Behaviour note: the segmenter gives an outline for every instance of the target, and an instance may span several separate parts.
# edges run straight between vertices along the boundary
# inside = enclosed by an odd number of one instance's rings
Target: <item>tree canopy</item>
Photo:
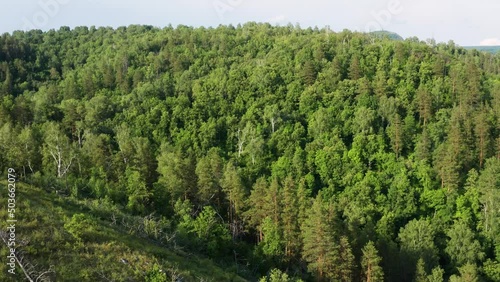
[[[116,28],[77,27],[46,31],[16,32],[0,36],[0,170],[5,173],[10,166],[20,172],[22,181],[79,199],[105,199],[129,214],[167,218],[179,234],[178,243],[217,262],[234,263],[245,270],[249,278],[264,277],[262,281],[322,280],[327,281],[436,281],[440,279],[493,281],[499,277],[495,267],[500,264],[499,200],[500,196],[500,55],[464,49],[450,42],[431,45],[414,39],[398,40],[357,32],[251,23],[213,28],[132,26]],[[77,216],[68,225],[73,231]]]

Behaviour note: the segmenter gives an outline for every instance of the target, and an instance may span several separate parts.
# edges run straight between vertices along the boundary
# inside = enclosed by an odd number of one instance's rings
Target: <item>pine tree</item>
[[[450,157],[455,158],[457,167],[463,167],[461,166],[468,161],[463,157],[467,155],[466,152],[466,136],[463,129],[464,122],[464,118],[462,117],[462,113],[459,108],[454,108],[450,120],[447,135],[447,140],[446,142],[449,149],[448,153],[450,154]]]
[[[441,188],[446,188],[447,192],[449,193],[456,190],[458,186],[459,180],[459,169],[460,167],[457,160],[451,152],[450,153],[451,147],[446,143],[441,143],[435,151],[434,166],[441,180]]]
[[[169,194],[172,200],[171,204],[173,205],[177,199],[181,198],[185,200],[188,199],[193,200],[196,194],[196,177],[192,177],[195,175],[195,168],[194,164],[189,157],[178,150],[171,148],[166,145],[162,145],[160,154],[157,158],[158,164],[157,170],[159,174],[158,182]],[[126,150],[126,154],[123,155],[124,159],[128,164],[131,160],[129,158],[133,157],[133,153],[131,154]],[[125,143],[133,148],[131,150],[134,153],[133,144]]]
[[[378,97],[390,97],[392,93],[391,92],[387,82],[388,81],[387,76],[385,70],[379,69],[377,69],[374,81],[374,92],[377,96]]]
[[[444,280],[443,276],[444,274],[444,270],[438,266],[432,270],[431,274],[427,276],[427,281],[430,282],[443,282]]]
[[[298,184],[297,197],[297,204],[298,208],[297,213],[297,219],[299,226],[299,227],[303,225],[307,218],[308,209],[311,207],[312,201],[313,200],[310,195],[311,191],[305,186],[307,186],[306,182],[306,178],[305,177],[300,180],[300,183]]]
[[[420,117],[423,122],[424,127],[426,126],[427,122],[432,116],[432,97],[427,88],[423,86],[420,86],[417,91],[416,94],[416,100],[418,105],[418,109]]]
[[[320,281],[329,279],[334,277],[334,270],[336,266],[336,258],[339,254],[338,251],[335,247],[335,233],[328,219],[328,208],[323,201],[321,194],[318,195],[308,213],[308,217],[302,228],[303,248],[302,257],[308,264],[308,270],[316,274],[317,277]]]
[[[265,201],[268,205],[266,209],[268,211],[268,215],[273,219],[273,221],[278,223],[282,221],[280,216],[282,211],[281,201],[280,196],[281,186],[277,177],[273,177],[269,186],[268,192],[267,192],[265,197]]]
[[[282,193],[282,205],[283,209],[282,214],[282,220],[283,238],[285,242],[285,255],[290,258],[295,256],[299,253],[300,249],[300,240],[297,238],[300,238],[300,226],[298,220],[298,216],[299,208],[297,200],[296,186],[294,181],[292,177],[288,176],[284,181]]]
[[[223,173],[224,165],[223,161],[219,154],[218,150],[215,148],[211,148],[205,157],[201,158],[198,162],[196,166],[196,173],[198,181],[197,183],[198,189],[198,197],[201,203],[206,204],[210,204],[214,203],[220,208],[222,203],[220,182],[219,182],[222,177]]]
[[[404,146],[404,137],[403,126],[400,115],[399,114],[395,114],[388,128],[387,127],[388,134],[391,140],[391,144],[394,152],[396,155],[398,158]]]
[[[466,88],[466,92],[463,93],[464,97],[463,99],[468,107],[473,107],[477,105],[481,100],[481,74],[478,67],[471,60],[466,63],[466,76],[467,78],[466,83],[467,87]]]
[[[313,85],[316,79],[316,70],[314,64],[309,60],[304,63],[304,64],[301,75],[302,75],[302,79],[303,79],[306,85]]]
[[[363,274],[363,280],[361,281],[368,282],[375,282],[384,281],[384,275],[383,270],[381,266],[381,259],[375,246],[373,242],[369,241],[365,246],[362,251],[362,258],[361,263]]]
[[[480,175],[478,182],[478,187],[482,209],[481,213],[480,228],[488,238],[495,241],[497,245],[500,244],[500,236],[498,235],[500,231],[500,212],[497,207],[500,200],[500,159],[494,158],[490,158],[485,162],[485,167]]]
[[[352,60],[351,58],[351,63],[349,67],[349,78],[352,80],[356,80],[362,77],[362,73],[358,56],[353,56]]]
[[[264,254],[265,255],[273,259],[283,258],[284,252],[284,242],[283,237],[279,223],[273,221],[270,217],[266,217],[261,224],[262,228],[263,236],[263,240],[259,244],[261,247]]]
[[[240,217],[244,207],[244,200],[246,195],[246,191],[240,176],[237,169],[233,163],[231,161],[226,165],[221,182],[221,186],[224,193],[229,204],[228,211],[228,217],[230,225],[233,238],[234,239],[240,235],[242,226],[241,227]]]
[[[417,263],[416,269],[413,281],[416,282],[427,282],[427,274],[425,270],[425,263],[423,259],[421,258],[420,258]]]
[[[429,135],[428,130],[424,127],[421,134],[418,138],[418,140],[415,146],[415,156],[417,160],[425,161],[427,164],[430,160],[431,154],[431,141]]]
[[[476,282],[480,281],[478,272],[476,264],[468,263],[459,268],[460,276],[454,275],[451,276],[449,280],[451,282]]]
[[[479,165],[482,169],[484,161],[488,155],[488,149],[490,146],[490,141],[489,137],[490,128],[487,120],[488,116],[489,109],[483,106],[477,113],[474,119],[474,131],[476,139],[477,145],[479,152]]]
[[[263,177],[257,179],[253,186],[251,193],[247,201],[247,205],[249,209],[245,214],[247,221],[251,227],[257,228],[258,232],[257,241],[260,242],[263,240],[263,235],[262,224],[264,220],[269,214],[269,206],[266,201],[266,195],[268,191],[268,184],[265,178]]]
[[[335,270],[336,274],[336,280],[344,282],[349,282],[353,280],[354,268],[355,264],[354,263],[355,259],[349,242],[347,236],[342,236],[340,239],[338,249],[339,249],[338,253],[339,253],[337,261]]]

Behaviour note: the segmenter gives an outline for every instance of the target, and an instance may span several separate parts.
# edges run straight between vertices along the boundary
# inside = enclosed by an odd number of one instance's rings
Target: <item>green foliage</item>
[[[220,219],[215,210],[211,206],[206,206],[200,214],[196,218],[193,223],[192,231],[197,237],[199,241],[202,248],[206,248],[207,253],[212,254],[217,254],[221,255],[227,252],[227,248],[230,243],[231,238],[229,232],[225,226],[221,222],[220,224]]]
[[[361,264],[363,272],[363,276],[362,281],[384,281],[384,275],[383,270],[381,266],[381,259],[378,254],[378,252],[373,242],[369,241],[364,247],[362,251],[363,253]]]
[[[240,277],[226,265],[223,269],[210,260],[198,255],[191,254],[168,247],[168,239],[172,240],[172,231],[166,222],[150,216],[146,217],[131,216],[108,200],[79,200],[50,193],[45,190],[21,183],[17,183],[18,205],[16,229],[18,248],[23,254],[26,265],[33,265],[32,272],[35,277],[46,272],[42,277],[49,280],[79,281],[83,280],[92,281],[110,280],[119,281],[169,281],[177,279],[188,281],[196,281],[201,278],[208,279],[217,279],[221,281],[249,281]],[[149,230],[153,229],[153,221],[161,230],[157,239]],[[11,281],[11,275],[5,270],[0,276],[1,281]],[[13,279],[19,281],[26,279],[19,268],[19,275]],[[1,194],[0,200],[7,201],[6,194]],[[6,210],[1,210],[0,215],[7,217]],[[0,182],[1,186],[7,186],[7,182]]]
[[[486,277],[491,281],[496,281],[500,280],[500,263],[497,261],[488,260],[484,263],[483,268],[483,270]]]
[[[135,280],[174,279],[178,269],[188,281],[203,272],[196,264],[180,262],[179,269],[168,263],[172,253],[190,252],[229,267],[253,281],[276,268],[306,279],[353,281],[363,279],[373,281],[441,281],[445,278],[495,280],[500,242],[499,184],[500,166],[500,57],[482,52],[470,51],[450,43],[422,42],[416,38],[390,40],[387,33],[332,32],[328,29],[250,23],[212,28],[131,26],[114,28],[81,27],[47,31],[17,32],[0,36],[0,170],[3,175],[9,167],[15,168],[18,180],[74,201],[90,203],[97,216],[87,209],[64,212],[56,227],[49,230],[64,251],[82,251],[85,255],[57,262],[57,277],[66,280]],[[141,263],[124,270],[116,256],[105,252],[117,252],[131,262],[136,255]],[[49,243],[32,248],[41,260],[57,249]],[[158,243],[156,252],[139,252],[137,246],[149,246],[149,239]],[[121,233],[148,239],[131,246]],[[231,281],[232,270],[215,278],[222,281]],[[100,221],[111,219],[111,224],[104,227]],[[274,271],[277,280],[286,275]],[[44,237],[33,231],[40,243]],[[188,264],[194,275],[186,275]],[[124,230],[109,231],[118,225]],[[455,272],[465,265],[459,277]],[[30,225],[40,218],[29,218]],[[478,265],[474,271],[467,263]]]
[[[270,217],[266,217],[262,223],[263,240],[260,242],[262,249],[263,254],[267,256],[275,259],[280,257],[284,255],[284,244],[283,240],[282,235],[279,228],[276,223],[274,223]]]
[[[405,276],[415,273],[415,268],[420,259],[424,262],[424,269],[429,269],[436,265],[437,261],[437,249],[434,242],[435,232],[433,227],[429,221],[424,219],[412,220],[403,228],[399,232],[398,236],[401,246],[400,245],[403,272]]]
[[[416,269],[413,281],[418,282],[426,282],[427,280],[427,274],[425,270],[425,264],[422,258],[420,258],[417,263],[416,268]]]
[[[172,204],[178,199],[193,199],[194,195],[194,190],[195,182],[192,176],[194,175],[195,169],[190,159],[190,158],[178,151],[169,150],[165,144],[162,148],[161,153],[158,157],[158,172],[160,175],[158,182],[167,192],[173,200]]]
[[[226,166],[221,181],[221,186],[226,195],[226,200],[229,202],[228,217],[232,224],[236,223],[244,207],[244,200],[246,192],[241,178],[234,164],[230,162]],[[234,230],[232,236],[236,237],[238,232],[237,230]]]
[[[150,194],[139,172],[131,170],[132,169],[127,169],[126,173],[127,181],[127,188],[128,200],[127,207],[131,212],[140,213],[144,213],[147,204],[149,200]]]
[[[259,280],[259,282],[298,282],[302,281],[301,279],[297,279],[289,277],[290,276],[286,273],[285,273],[278,269],[271,269],[271,270],[268,275],[267,275]]]
[[[192,213],[192,204],[187,200],[183,202],[179,201],[175,204],[175,212],[177,215],[179,222],[177,226],[177,230],[180,236],[180,242],[189,246],[189,248],[208,255],[215,255],[218,257],[222,257],[226,255],[229,249],[231,242],[231,236],[228,230],[221,220],[220,215],[210,206],[205,206],[201,212],[196,216],[194,217]]]
[[[321,196],[318,196],[314,202],[307,219],[302,227],[303,233],[303,256],[308,263],[308,270],[315,273],[318,279],[326,279],[344,281],[351,281],[352,279],[354,264],[354,258],[350,244],[346,236],[339,236],[337,229],[339,226],[335,218],[336,213],[335,209],[331,204],[324,202]]]
[[[219,208],[222,202],[221,196],[222,190],[221,192],[220,180],[222,177],[224,165],[223,162],[216,147],[209,150],[206,156],[200,159],[199,160],[196,167],[196,173],[198,180],[198,195],[199,200],[203,203],[215,203]]]
[[[460,275],[453,275],[451,276],[449,281],[452,282],[475,282],[479,281],[479,279],[477,267],[475,264],[472,264],[468,263],[459,268]]]
[[[500,211],[494,208],[500,199],[500,181],[498,177],[500,173],[500,159],[496,158],[491,158],[486,161],[485,167],[478,180],[478,187],[480,198],[480,202],[483,206],[482,211],[482,215],[479,226],[482,231],[493,241],[495,245],[500,245],[499,227],[500,219]]]
[[[447,236],[450,238],[445,249],[446,253],[449,255],[454,266],[458,267],[467,263],[473,264],[483,259],[484,255],[481,249],[481,246],[478,240],[475,239],[474,232],[464,223],[460,221],[455,223],[451,229],[447,232]]]
[[[308,267],[309,271],[316,273],[319,279],[329,278],[329,279],[334,277],[334,269],[336,266],[335,258],[339,255],[336,249],[335,237],[335,233],[329,221],[330,216],[326,214],[334,211],[324,202],[319,195],[314,202],[302,229],[303,233],[303,251],[302,256],[308,263]]]
[[[163,272],[159,265],[155,264],[150,271],[146,273],[145,280],[147,282],[168,282],[166,274],[164,273]]]
[[[84,241],[91,239],[91,234],[95,231],[96,225],[93,219],[88,216],[84,214],[80,213],[81,214],[75,214],[64,224],[64,228],[76,239],[79,241],[86,240]]]
[[[441,268],[439,267],[433,268],[431,274],[427,276],[427,281],[430,282],[443,282],[444,280],[443,276],[444,274],[444,270]]]

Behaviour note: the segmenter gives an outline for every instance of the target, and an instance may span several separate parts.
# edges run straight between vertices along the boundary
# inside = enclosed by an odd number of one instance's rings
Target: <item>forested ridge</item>
[[[452,43],[423,42],[416,38],[397,41],[357,32],[251,23],[213,28],[131,26],[116,28],[77,27],[46,31],[16,32],[0,36],[0,170],[6,175],[8,167],[17,169],[19,180],[69,201],[95,201],[112,210],[99,217],[81,213],[67,217],[61,234],[80,245],[106,239],[85,235],[86,226],[108,220],[118,212],[137,218],[147,218],[140,232],[163,248],[175,248],[207,258],[249,280],[280,281],[500,281],[500,56],[462,48]],[[147,281],[163,281],[171,274],[154,270]],[[93,281],[103,279],[93,267],[84,273]],[[135,272],[135,280],[141,281],[145,272]],[[37,258],[36,246],[25,251]],[[50,254],[46,248],[37,255]]]

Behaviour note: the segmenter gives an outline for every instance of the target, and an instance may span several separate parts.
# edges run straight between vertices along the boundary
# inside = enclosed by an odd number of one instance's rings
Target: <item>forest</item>
[[[50,269],[50,279],[61,281],[408,281],[417,282],[500,281],[500,55],[465,49],[452,42],[442,43],[414,38],[395,40],[358,32],[252,22],[236,26],[202,27],[133,25],[126,27],[62,27],[57,30],[4,33],[0,38],[0,170],[2,191],[6,191],[8,169],[17,171],[19,236],[31,242],[19,247],[40,271]],[[8,251],[2,243],[0,276],[10,280],[4,261]],[[166,266],[181,255],[193,268],[178,261],[179,273]],[[2,192],[1,218],[6,218],[6,192]],[[133,250],[148,249],[145,254]]]

